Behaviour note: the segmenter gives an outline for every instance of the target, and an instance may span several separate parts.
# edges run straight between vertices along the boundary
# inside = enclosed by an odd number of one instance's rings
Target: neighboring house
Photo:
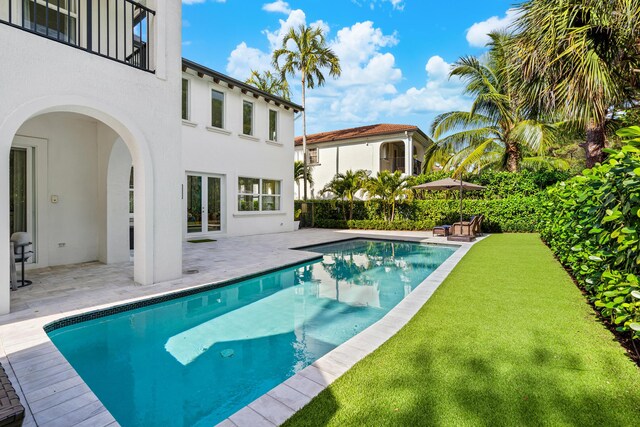
[[[417,126],[396,124],[376,124],[371,125],[314,134],[307,136],[307,151],[308,161],[314,183],[309,193],[310,197],[320,198],[323,187],[338,173],[343,173],[348,170],[356,170],[360,169],[370,172],[373,177],[380,171],[387,170],[392,172],[399,171],[405,174],[419,175],[422,171],[422,162],[425,152],[431,140]],[[295,139],[295,160],[303,160],[302,147],[302,137],[298,135]],[[298,191],[296,186],[296,197],[300,197]],[[302,194],[302,181],[299,189]]]
[[[293,115],[300,107],[181,58],[181,0],[148,0],[141,3],[125,0],[0,0],[0,100],[0,163],[7,165],[0,171],[0,240],[0,269],[0,313],[9,312],[9,235],[15,231],[28,231],[34,239],[33,268],[93,261],[112,263],[130,260],[130,230],[133,223],[134,280],[142,285],[182,278],[182,241],[213,236],[293,231],[292,173],[293,143]]]

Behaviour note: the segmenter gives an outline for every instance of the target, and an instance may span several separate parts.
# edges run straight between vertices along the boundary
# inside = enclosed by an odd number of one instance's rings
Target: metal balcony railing
[[[54,40],[61,43],[149,72],[154,72],[150,34],[153,27],[156,12],[133,0],[0,0],[0,22],[25,31]]]

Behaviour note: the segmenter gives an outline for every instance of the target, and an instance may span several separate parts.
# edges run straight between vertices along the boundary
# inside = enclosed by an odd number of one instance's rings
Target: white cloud
[[[447,63],[442,57],[437,55],[430,57],[425,66],[425,70],[430,78],[441,80],[448,78],[451,68],[451,64]]]
[[[350,0],[355,4],[359,6],[367,5],[371,10],[375,10],[376,6],[380,3],[390,3],[393,9],[402,11],[405,6],[405,0],[368,0],[370,1],[364,0]]]
[[[329,45],[340,58],[342,73],[337,80],[326,75],[325,85],[308,91],[306,100],[308,129],[310,133],[381,122],[404,123],[403,117],[437,113],[451,110],[468,108],[469,103],[462,95],[461,82],[456,78],[450,80],[448,76],[451,65],[439,56],[433,56],[425,62],[425,84],[399,91],[399,87],[403,82],[403,72],[397,65],[392,50],[400,41],[396,33],[386,34],[371,21],[364,21],[339,29],[332,38],[328,38]],[[245,42],[240,43],[230,54],[227,64],[227,72],[238,79],[246,79],[251,69],[265,70],[271,68],[270,61],[273,50],[280,47],[284,35],[290,28],[306,23],[306,14],[301,10],[292,10],[285,19],[280,19],[278,28],[263,31],[268,43],[268,49],[264,50],[248,46]],[[289,78],[293,102],[300,102],[300,86],[299,77]],[[328,32],[328,25],[320,20],[310,25],[320,25]]]
[[[287,2],[280,0],[278,0],[271,3],[267,3],[262,6],[262,10],[269,12],[288,14],[291,12],[291,8]]]
[[[243,81],[248,78],[252,70],[256,70],[260,71],[270,69],[271,55],[256,48],[248,47],[246,43],[242,42],[233,50],[227,60],[227,64],[226,69],[227,73]]]
[[[507,10],[504,17],[493,16],[484,21],[475,23],[467,30],[466,38],[471,47],[484,47],[490,40],[488,34],[491,32],[508,28],[513,22],[517,18],[518,14],[516,9],[511,8]]]

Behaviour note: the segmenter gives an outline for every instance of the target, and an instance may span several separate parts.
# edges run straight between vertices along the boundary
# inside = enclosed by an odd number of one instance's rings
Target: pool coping
[[[358,362],[381,346],[409,322],[428,300],[474,244],[486,237],[486,235],[468,243],[460,242],[453,244],[432,243],[428,239],[364,238],[372,240],[400,240],[445,246],[458,246],[457,250],[415,288],[412,292],[393,308],[381,319],[334,349],[218,424],[219,427],[269,427],[281,425]],[[325,245],[308,245],[308,247]]]

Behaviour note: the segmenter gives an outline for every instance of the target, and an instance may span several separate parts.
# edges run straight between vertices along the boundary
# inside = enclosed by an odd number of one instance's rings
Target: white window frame
[[[282,180],[269,178],[261,178],[249,176],[238,176],[237,181],[237,193],[236,202],[237,211],[241,213],[262,212],[282,212]],[[258,180],[258,193],[241,193],[239,187],[240,179],[249,179]],[[258,210],[240,210],[240,197],[247,196],[258,197]],[[263,181],[275,181],[279,183],[279,188],[280,192],[277,194],[269,194],[263,193]],[[278,210],[263,210],[263,196],[271,197],[275,197],[279,199],[278,204]]]
[[[43,34],[51,38],[50,32],[53,31],[46,25],[46,32],[42,32],[38,30],[38,25],[35,21],[30,21],[26,14],[28,10],[34,10],[30,5],[34,3],[39,5],[61,15],[68,16],[73,20],[73,28],[75,28],[75,38],[68,37],[69,43],[76,44],[80,38],[80,29],[78,26],[78,4],[80,0],[67,0],[67,4],[66,8],[57,6],[52,3],[48,3],[44,0],[29,0],[21,2],[20,4],[23,9],[25,26],[31,30],[30,25],[34,26],[33,31],[39,34]],[[55,39],[59,40],[66,41],[67,37],[62,36],[58,28]],[[69,32],[70,28],[69,26],[66,31]],[[67,23],[71,22],[68,18]]]
[[[311,147],[313,148],[309,148],[307,152],[308,158],[308,164],[311,165],[316,165],[320,164],[319,153],[319,148],[317,147]],[[314,163],[311,159],[311,153],[312,151],[316,153],[316,160]]]
[[[191,89],[192,85],[191,83],[191,79],[187,78],[183,76],[182,79],[181,84],[185,81],[187,82],[186,105],[186,117],[182,116],[182,120],[186,121],[190,121],[191,119]],[[182,108],[182,104],[183,100],[181,95],[181,110]],[[183,113],[183,111],[181,111],[181,116]]]
[[[218,87],[211,84],[209,94],[209,112],[208,125],[211,129],[220,130],[226,130],[227,102],[227,92]],[[214,126],[212,122],[212,116],[213,112],[212,103],[212,90],[222,94],[223,98],[222,103],[223,103],[222,108],[222,127]]]
[[[241,134],[245,136],[254,136],[255,132],[255,108],[256,106],[254,102],[243,98],[242,101],[242,108],[241,106],[242,113]],[[251,109],[251,133],[248,134],[244,132],[244,107],[245,103],[247,103],[251,104],[252,108]]]
[[[267,127],[267,140],[273,142],[278,142],[279,126],[279,111],[271,108],[268,108]],[[275,131],[275,138],[272,138],[271,131],[271,112],[274,112],[276,116]]]

